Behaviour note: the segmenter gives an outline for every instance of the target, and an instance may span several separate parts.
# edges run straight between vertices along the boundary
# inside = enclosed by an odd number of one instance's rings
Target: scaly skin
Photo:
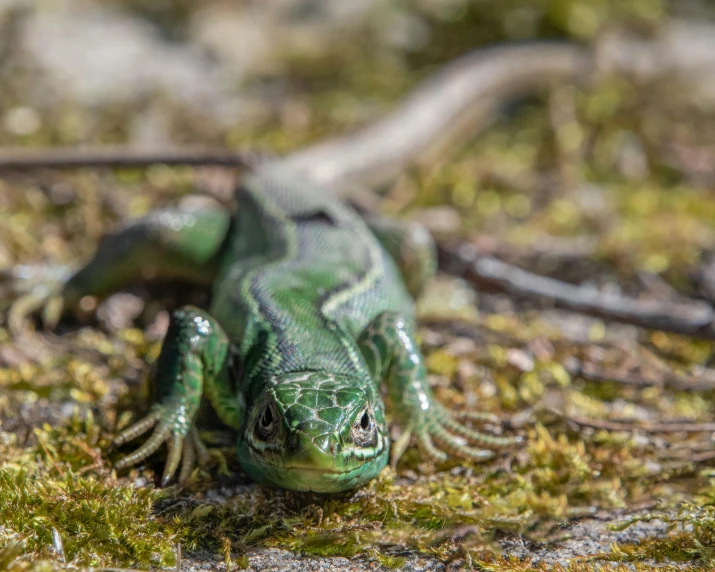
[[[223,422],[237,430],[239,461],[254,480],[300,491],[333,492],[357,487],[379,474],[390,458],[390,441],[380,386],[384,381],[404,436],[393,446],[392,457],[395,463],[413,435],[425,456],[439,462],[451,454],[479,461],[492,458],[494,449],[515,445],[520,439],[483,434],[466,427],[434,399],[427,382],[424,362],[414,335],[414,304],[395,258],[416,294],[435,269],[433,242],[422,228],[377,220],[366,222],[336,197],[271,164],[244,179],[236,194],[238,209],[231,215],[220,210],[194,213],[167,211],[152,214],[103,241],[93,259],[68,280],[57,272],[54,292],[46,287],[19,300],[13,320],[21,323],[27,312],[51,301],[71,306],[85,295],[105,295],[145,276],[149,270],[161,276],[188,279],[213,286],[213,301],[208,311],[185,306],[174,313],[158,362],[156,380],[158,398],[149,415],[116,437],[118,446],[154,430],[141,445],[117,464],[118,470],[141,462],[166,442],[168,452],[162,483],[167,485],[181,464],[179,482],[186,482],[196,461],[203,462],[207,456],[194,424],[202,395],[208,398]],[[473,421],[495,421],[493,415],[464,414]]]

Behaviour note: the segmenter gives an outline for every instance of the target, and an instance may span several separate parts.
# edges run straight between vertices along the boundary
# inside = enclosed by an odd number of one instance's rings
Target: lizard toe
[[[200,467],[206,467],[210,461],[210,455],[208,450],[201,438],[195,425],[192,425],[189,431],[189,437],[192,444],[194,453]]]
[[[16,337],[21,334],[30,320],[32,315],[41,310],[43,311],[43,325],[48,329],[54,328],[61,315],[64,303],[60,296],[55,296],[44,290],[39,291],[27,294],[20,297],[16,300],[12,304],[8,313],[7,322],[11,334]]]
[[[186,447],[184,447],[184,442],[189,443],[189,448],[191,448],[190,441],[175,433],[171,433],[166,439],[167,449],[167,457],[161,479],[161,486],[166,487],[171,480],[177,469],[182,459],[182,454]]]
[[[171,430],[169,426],[159,423],[156,427],[150,438],[142,445],[132,453],[123,457],[115,465],[115,469],[120,470],[130,467],[139,463],[157,451],[161,445],[168,439],[171,434]]]
[[[439,430],[432,433],[432,438],[444,449],[450,454],[459,457],[465,458],[473,461],[480,462],[488,461],[495,456],[495,452],[491,450],[479,449],[469,446],[466,440],[452,435],[443,430]]]
[[[0,285],[2,289],[2,297],[8,296],[11,302],[7,317],[7,324],[12,335],[17,336],[24,330],[31,316],[41,310],[43,316],[43,326],[47,329],[52,329],[59,321],[65,307],[65,301],[62,295],[63,288],[71,273],[68,267],[62,266],[49,266],[41,265],[35,266],[23,265],[0,273]]]
[[[461,422],[469,421],[475,423],[485,423],[497,425],[501,423],[501,419],[498,415],[491,413],[466,409],[466,410],[449,411],[449,413],[454,420]]]
[[[411,425],[404,428],[398,439],[393,444],[391,447],[390,456],[390,464],[393,469],[395,469],[400,459],[409,446],[413,430]]]
[[[120,470],[136,465],[154,453],[165,443],[167,447],[167,456],[161,479],[161,487],[167,486],[180,466],[178,481],[181,486],[187,483],[196,465],[205,466],[210,459],[208,451],[199,436],[193,423],[186,432],[176,427],[171,416],[166,417],[166,408],[156,405],[151,413],[141,420],[119,434],[113,441],[113,448],[135,439],[147,433],[151,428],[155,429],[150,437],[138,448],[133,452],[121,458],[115,465],[115,469]]]
[[[183,441],[181,456],[181,466],[178,478],[178,485],[185,486],[188,482],[194,470],[197,466],[204,468],[209,464],[210,458],[208,450],[199,436],[196,426],[192,424],[188,434]]]
[[[188,439],[184,439],[181,462],[181,468],[179,473],[178,482],[180,486],[184,486],[188,481],[196,465],[197,456],[195,446],[190,435]]]
[[[432,437],[427,430],[423,430],[416,433],[418,446],[423,455],[424,455],[435,463],[440,463],[445,461],[449,458],[447,454],[436,447],[433,442]]]
[[[523,442],[523,438],[519,436],[503,436],[472,429],[461,422],[468,421],[486,423],[494,425],[501,425],[502,421],[500,417],[495,414],[471,410],[453,411],[440,404],[435,409],[435,417],[437,424],[457,436],[466,440],[471,444],[482,448],[498,450],[512,448]]]
[[[112,443],[112,447],[115,448],[120,446],[129,441],[131,441],[147,432],[155,426],[159,420],[161,415],[159,410],[156,409],[139,421],[135,423],[115,437]]]

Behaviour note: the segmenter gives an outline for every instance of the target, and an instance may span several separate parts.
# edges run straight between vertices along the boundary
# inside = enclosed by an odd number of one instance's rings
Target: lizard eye
[[[258,437],[264,440],[269,439],[275,435],[277,427],[277,425],[273,408],[269,405],[262,410],[257,419],[255,427],[255,432]]]
[[[355,443],[362,447],[366,447],[375,446],[377,442],[377,427],[372,413],[369,409],[365,409],[357,418],[352,429],[352,436]]]

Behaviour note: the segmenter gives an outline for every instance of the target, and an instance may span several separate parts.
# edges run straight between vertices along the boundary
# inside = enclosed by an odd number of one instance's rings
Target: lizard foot
[[[161,487],[167,486],[181,462],[178,481],[180,485],[184,485],[188,480],[197,462],[202,467],[208,464],[209,454],[193,423],[186,429],[182,416],[183,408],[174,408],[173,414],[166,415],[170,408],[157,404],[146,417],[120,433],[113,441],[113,447],[120,446],[146,433],[154,427],[154,431],[147,441],[131,454],[125,456],[115,464],[115,469],[120,470],[136,465],[158,450],[162,444],[166,443],[168,451],[167,458],[161,480]]]
[[[27,265],[22,265],[0,272],[0,297],[9,296],[12,300],[7,317],[7,322],[10,332],[15,336],[20,334],[32,315],[41,310],[43,324],[46,329],[53,329],[57,324],[64,309],[65,303],[62,293],[65,284],[71,275],[71,270],[65,266],[39,265],[35,266]]]
[[[486,423],[499,423],[499,417],[493,414],[470,411],[452,412],[440,404],[430,407],[419,424],[415,424],[405,437],[405,441],[409,441],[409,432],[414,432],[418,446],[423,455],[435,462],[444,462],[451,455],[479,462],[490,460],[496,455],[496,451],[515,447],[523,442],[523,437],[503,437],[474,430],[464,425],[461,420]],[[406,447],[407,443],[401,444],[402,438],[396,443],[393,464],[395,464]]]

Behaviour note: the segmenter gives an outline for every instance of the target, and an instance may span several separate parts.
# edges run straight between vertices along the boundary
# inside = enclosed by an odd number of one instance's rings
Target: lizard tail
[[[299,172],[314,181],[338,189],[345,184],[375,187],[389,182],[410,164],[434,159],[436,155],[474,135],[474,131],[488,123],[499,106],[510,98],[556,82],[573,81],[591,70],[593,58],[587,49],[565,42],[540,42],[480,49],[456,59],[425,79],[397,108],[380,120],[356,132],[324,141],[296,152],[280,162],[294,172]]]

